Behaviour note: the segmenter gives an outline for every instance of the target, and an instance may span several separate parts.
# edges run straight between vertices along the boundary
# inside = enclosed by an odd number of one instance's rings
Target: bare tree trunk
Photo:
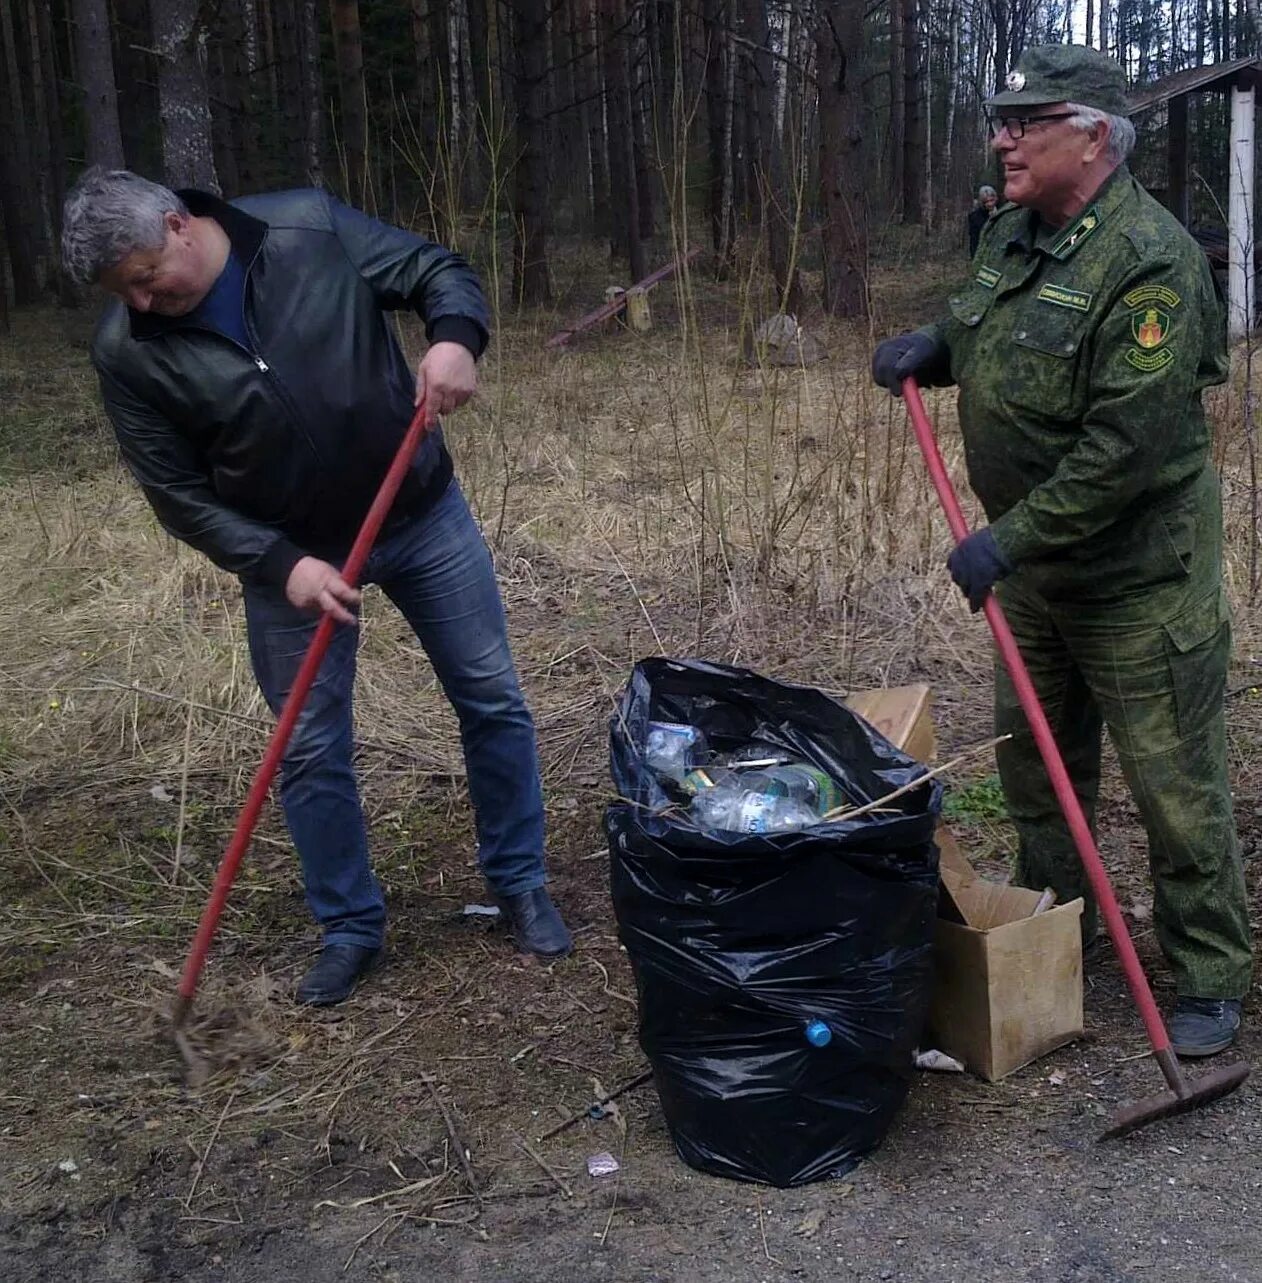
[[[75,295],[70,282],[61,268],[60,251],[62,212],[66,190],[67,165],[62,128],[59,76],[53,32],[51,0],[30,0],[30,9],[38,47],[38,60],[42,68],[42,82],[44,97],[44,115],[48,141],[48,195],[52,228],[52,260],[55,265],[57,293],[61,302],[68,305],[75,303]]]
[[[41,292],[39,261],[39,224],[38,193],[33,174],[18,58],[18,32],[12,0],[0,0],[0,56],[5,80],[0,128],[3,132],[4,172],[0,177],[4,190],[0,195],[15,291],[17,305],[37,302]]]
[[[345,161],[345,189],[348,201],[357,207],[371,212],[375,210],[374,194],[366,170],[367,140],[367,120],[362,41],[358,0],[330,0],[331,21],[340,104],[340,139]]]
[[[887,153],[891,160],[891,172],[888,185],[892,217],[901,219],[905,161],[905,86],[904,7],[903,0],[888,0],[889,14],[889,51],[890,55],[889,76],[890,122]]]
[[[758,220],[767,239],[768,256],[777,293],[777,308],[788,311],[796,310],[799,304],[794,273],[790,265],[790,231],[794,217],[785,176],[784,154],[775,125],[775,101],[776,79],[771,50],[771,35],[764,0],[743,0],[744,35],[752,47],[748,65],[752,74],[752,83],[749,87],[755,131],[751,142],[754,148]]]
[[[233,15],[228,5],[221,12],[221,33],[207,43],[207,60],[213,153],[215,169],[224,195],[230,198],[241,192],[238,164],[239,149],[235,125],[241,114],[235,103],[236,88],[230,73],[230,63],[234,53],[234,44],[223,35],[231,28]]]
[[[226,193],[233,194],[258,191],[264,184],[261,168],[258,99],[254,77],[260,66],[256,0],[227,0],[221,44],[222,68],[222,99],[229,117],[225,132],[233,163],[233,178],[220,167],[222,183]]]
[[[610,213],[606,134],[604,120],[604,98],[601,81],[598,16],[595,0],[578,0],[578,12],[582,20],[575,35],[575,55],[578,60],[579,85],[586,125],[586,156],[589,174],[590,210],[593,227],[598,236],[610,236]]]
[[[206,33],[198,17],[198,0],[167,0],[154,8],[154,47],[159,59],[159,85],[164,171],[169,187],[193,187],[216,192],[220,189],[214,165],[206,71]]]
[[[733,215],[731,205],[731,157],[729,120],[730,98],[726,65],[728,42],[726,31],[727,12],[725,0],[703,0],[703,19],[709,170],[708,181],[711,236],[718,274],[723,277],[732,269]]]
[[[614,227],[618,234],[613,240],[614,253],[623,252],[628,258],[633,283],[648,274],[640,230],[640,208],[638,195],[631,99],[625,0],[601,0],[603,21],[602,42],[609,127],[611,207]]]
[[[439,240],[445,239],[439,227],[435,194],[439,160],[441,62],[436,62],[434,55],[433,26],[429,8],[439,0],[411,0],[411,28],[415,65],[413,102],[416,115],[415,143],[420,149],[415,163],[423,188],[426,226],[432,238]]]
[[[866,185],[861,160],[862,131],[857,77],[851,74],[852,58],[856,63],[863,42],[863,0],[819,0],[816,19],[816,69],[819,99],[821,201],[824,213],[823,241],[824,259],[824,309],[834,316],[867,318],[867,234]]]
[[[515,53],[515,97],[517,145],[514,192],[514,289],[520,305],[530,306],[550,303],[552,295],[547,256],[548,212],[549,193],[547,172],[545,107],[548,70],[548,0],[513,0],[513,42]]]
[[[85,95],[86,159],[89,165],[99,165],[109,168],[122,168],[125,164],[112,57],[107,0],[73,0],[73,16],[78,75]]]
[[[323,93],[319,54],[320,46],[316,0],[300,0],[298,31],[300,39],[300,61],[304,128],[303,133],[303,155],[307,183],[314,187],[324,187],[322,160],[322,105]]]
[[[45,282],[51,286],[57,274],[53,232],[54,183],[60,180],[60,165],[54,177],[52,160],[46,79],[52,76],[51,68],[46,71],[40,45],[37,0],[25,0],[24,10],[21,14],[28,53],[25,68],[30,74],[23,77],[23,90],[28,91],[29,127],[28,153],[32,166],[37,239],[37,251],[45,267]]]
[[[272,0],[276,26],[275,37],[283,136],[282,142],[284,165],[289,181],[305,186],[324,186],[321,159],[321,108],[322,94],[318,52],[318,27],[314,0]]]
[[[655,214],[653,192],[652,141],[650,127],[651,105],[650,54],[645,32],[645,0],[631,0],[627,41],[630,77],[630,105],[636,178],[637,212],[640,238],[652,238],[655,231]]]
[[[903,12],[902,33],[903,37],[904,107],[903,220],[914,225],[924,222],[923,202],[925,155],[925,126],[923,106],[920,15],[918,0],[902,0]]]

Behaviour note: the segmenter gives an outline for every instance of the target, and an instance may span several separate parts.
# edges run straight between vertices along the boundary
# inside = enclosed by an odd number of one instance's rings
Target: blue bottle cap
[[[819,1020],[812,1020],[805,1026],[805,1035],[809,1043],[816,1047],[822,1047],[828,1045],[832,1038],[832,1032],[827,1024]]]

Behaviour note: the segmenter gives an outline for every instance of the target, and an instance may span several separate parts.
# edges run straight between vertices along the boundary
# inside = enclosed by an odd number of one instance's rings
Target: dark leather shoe
[[[512,896],[496,897],[518,949],[550,961],[566,957],[573,949],[572,939],[546,888],[541,887]]]
[[[324,1006],[337,1004],[349,997],[364,978],[383,964],[386,954],[384,946],[375,948],[342,943],[324,945],[318,961],[306,972],[296,991],[296,1001],[302,1005]]]
[[[1180,997],[1177,1001],[1170,1024],[1170,1035],[1174,1052],[1181,1057],[1204,1057],[1214,1055],[1230,1046],[1236,1039],[1241,1022],[1241,1000]]]

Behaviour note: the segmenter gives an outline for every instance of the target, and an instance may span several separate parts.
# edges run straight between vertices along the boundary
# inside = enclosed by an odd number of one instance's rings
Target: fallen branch
[[[469,1153],[457,1129],[452,1114],[436,1089],[435,1081],[432,1077],[425,1075],[421,1079],[427,1086],[442,1115],[450,1142],[454,1148],[470,1190],[480,1206],[481,1202],[481,1190],[470,1161]]]
[[[621,293],[614,299],[582,317],[571,326],[559,331],[546,341],[545,348],[564,347],[573,336],[616,314],[625,306],[628,290]],[[682,256],[678,257],[633,285],[629,289],[647,289],[671,275],[683,265],[692,261],[701,253],[700,249],[692,249]]]
[[[547,1140],[567,1129],[591,1114],[592,1110],[602,1108],[628,1092],[648,1081],[652,1078],[653,1072],[650,1068],[620,1086],[606,1096],[593,1102],[541,1135],[539,1141]]]
[[[518,1137],[517,1141],[518,1147],[532,1159],[556,1185],[563,1195],[567,1198],[572,1198],[573,1194],[571,1189],[546,1161],[524,1138]]]

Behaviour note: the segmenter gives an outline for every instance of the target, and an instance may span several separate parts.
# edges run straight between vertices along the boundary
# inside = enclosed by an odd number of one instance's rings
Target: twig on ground
[[[470,1153],[466,1147],[455,1124],[454,1119],[446,1103],[438,1092],[435,1079],[428,1075],[423,1075],[421,1080],[426,1084],[434,1101],[442,1115],[450,1141],[453,1146],[471,1192],[481,1205],[481,1190],[471,1163]]]
[[[516,1143],[550,1178],[566,1198],[572,1198],[573,1194],[571,1189],[560,1176],[547,1162],[523,1137],[517,1136]]]
[[[589,961],[599,969],[603,977],[603,992],[633,1007],[638,1006],[635,1000],[611,987],[608,971],[603,964],[593,957],[587,957]]]
[[[783,1266],[784,1262],[775,1257],[770,1253],[766,1234],[760,1190],[755,1189],[755,1195],[759,1228],[765,1257],[769,1262]]]
[[[651,1079],[654,1072],[650,1069],[639,1074],[617,1088],[611,1093],[591,1103],[539,1136],[540,1141],[547,1140],[567,1129],[588,1116],[594,1108],[601,1108]]]
[[[229,1095],[222,1109],[211,1136],[204,1151],[200,1157],[188,1194],[184,1201],[186,1210],[191,1210],[192,1202],[207,1161],[220,1133],[221,1128],[236,1095],[235,1088]]]

